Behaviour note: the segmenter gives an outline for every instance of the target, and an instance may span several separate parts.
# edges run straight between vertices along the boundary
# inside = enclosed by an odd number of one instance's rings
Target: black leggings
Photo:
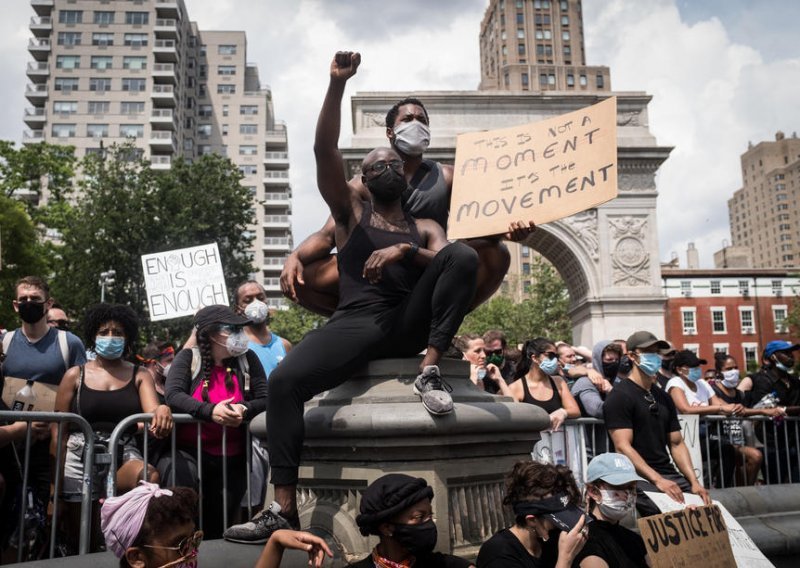
[[[272,473],[271,482],[276,485],[296,485],[304,435],[303,404],[316,395],[340,385],[356,370],[367,362],[379,358],[413,356],[428,345],[445,351],[459,327],[474,295],[478,260],[476,251],[457,241],[440,250],[424,272],[410,294],[397,306],[375,305],[335,312],[326,325],[307,334],[271,374],[268,385],[267,435]]]

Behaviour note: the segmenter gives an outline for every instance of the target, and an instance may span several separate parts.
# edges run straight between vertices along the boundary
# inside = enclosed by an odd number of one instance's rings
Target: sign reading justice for
[[[612,97],[590,107],[539,122],[511,128],[461,134],[457,138],[453,188],[448,226],[448,239],[468,238],[505,233],[512,221],[533,221],[540,224],[560,219],[599,205],[617,197],[616,97]]]

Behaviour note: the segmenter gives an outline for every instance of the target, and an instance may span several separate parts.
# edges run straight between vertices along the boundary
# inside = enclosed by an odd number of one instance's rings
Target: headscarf
[[[425,499],[433,497],[433,490],[423,478],[416,478],[403,474],[388,474],[378,479],[366,488],[361,498],[360,513],[355,519],[360,531],[365,537],[371,534],[378,535],[378,526],[387,521],[405,509]]]
[[[101,511],[101,528],[106,544],[118,558],[122,557],[138,536],[141,530],[151,499],[163,496],[173,496],[173,491],[166,489],[161,489],[158,484],[141,481],[137,487],[122,495],[108,498],[104,501]]]

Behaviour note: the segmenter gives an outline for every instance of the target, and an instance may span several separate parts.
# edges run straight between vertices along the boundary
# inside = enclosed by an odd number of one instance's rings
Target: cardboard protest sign
[[[58,385],[52,385],[35,381],[32,388],[36,397],[36,401],[32,411],[51,412],[54,410],[55,400],[58,388]],[[2,392],[2,401],[11,409],[16,394],[26,385],[26,380],[12,377],[5,377],[5,380]]]
[[[216,243],[203,245],[141,256],[142,260],[149,312],[151,321],[158,321],[192,315],[202,307],[218,304],[228,305],[228,298],[219,251]]]
[[[720,509],[713,505],[679,510],[637,519],[638,524],[652,568],[670,568],[682,566],[703,566],[703,568],[727,568],[736,565],[731,547],[726,526]]]
[[[616,97],[612,97],[590,107],[539,122],[511,128],[460,134],[457,139],[453,186],[448,227],[448,239],[476,237],[507,232],[509,223],[520,220],[540,224],[560,219],[594,207],[612,199],[617,195]]]
[[[720,510],[727,529],[731,549],[735,558],[735,565],[739,568],[774,568],[774,566],[758,548],[740,524],[720,502],[712,501]],[[683,509],[684,505],[678,503],[665,494],[657,492],[644,492],[662,512],[669,512]],[[701,499],[698,495],[684,493],[685,504],[699,506],[703,504]]]
[[[681,428],[681,433],[689,452],[693,467],[694,472],[700,484],[704,486],[703,473],[703,466],[701,445],[699,433],[699,415],[687,415],[679,414],[678,417]],[[671,455],[670,460],[672,461]]]

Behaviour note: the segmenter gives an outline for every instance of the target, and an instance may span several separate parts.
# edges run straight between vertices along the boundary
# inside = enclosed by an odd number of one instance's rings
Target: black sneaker
[[[281,508],[277,502],[272,502],[268,508],[260,512],[249,521],[238,525],[234,525],[228,528],[223,534],[223,539],[233,542],[249,544],[262,544],[266,543],[274,532],[281,529],[292,529],[290,522],[280,514]]]
[[[418,375],[414,383],[413,388],[414,393],[421,397],[422,404],[428,412],[434,415],[445,415],[453,412],[453,403],[451,395],[452,389],[449,384],[442,379],[438,366],[434,365],[429,365],[424,367],[422,373]]]

